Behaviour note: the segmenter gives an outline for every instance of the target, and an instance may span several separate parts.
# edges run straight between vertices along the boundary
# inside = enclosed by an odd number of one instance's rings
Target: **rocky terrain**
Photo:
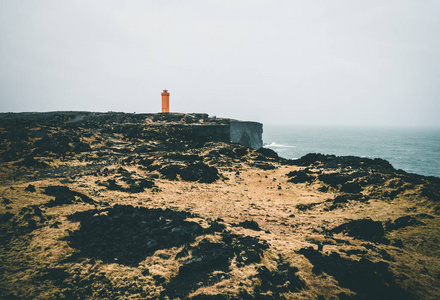
[[[255,150],[200,134],[198,125],[223,124],[228,120],[210,118],[206,115],[160,114],[138,115],[121,113],[55,112],[47,113],[0,114],[0,299],[330,299],[439,299],[440,293],[440,178],[411,174],[395,169],[385,160],[315,154],[309,154],[297,160],[285,160],[269,149]]]

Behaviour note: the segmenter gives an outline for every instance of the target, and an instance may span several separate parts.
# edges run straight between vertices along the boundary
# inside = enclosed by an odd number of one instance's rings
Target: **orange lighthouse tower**
[[[161,93],[162,99],[162,113],[169,113],[169,98],[170,94],[166,89]]]

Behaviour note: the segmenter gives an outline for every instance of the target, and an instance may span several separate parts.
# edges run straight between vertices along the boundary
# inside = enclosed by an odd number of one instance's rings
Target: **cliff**
[[[183,141],[211,142],[230,142],[237,143],[256,150],[262,147],[262,143],[263,124],[255,122],[240,121],[224,118],[209,117],[208,114],[184,114],[180,113],[152,114],[108,113],[78,112],[49,112],[47,113],[8,113],[0,114],[0,122],[8,127],[15,123],[31,125],[32,124],[42,124],[56,126],[71,127],[104,128],[109,131],[124,134],[141,137],[145,134],[150,135],[154,132],[158,134],[162,132],[162,139],[172,138]]]
[[[211,118],[202,114],[141,114],[71,112],[0,114],[0,299],[295,299],[434,299],[440,297],[440,179],[411,174],[395,169],[385,160],[333,155],[309,154],[297,160],[285,160],[270,149],[257,149],[262,127],[258,124]]]
[[[263,126],[261,123],[253,122],[234,121],[230,121],[230,126],[229,124],[230,132],[230,140],[233,142],[238,143],[245,146],[256,150],[263,147],[262,135],[263,131]]]

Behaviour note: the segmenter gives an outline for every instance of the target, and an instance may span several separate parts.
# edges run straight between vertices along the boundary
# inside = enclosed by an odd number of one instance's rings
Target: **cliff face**
[[[157,139],[175,139],[188,142],[230,142],[237,143],[252,149],[260,149],[263,145],[262,138],[263,126],[261,123],[240,121],[223,118],[211,118],[206,114],[182,114],[178,113],[154,114],[99,113],[85,112],[51,112],[47,113],[23,113],[15,114],[7,113],[0,116],[0,122],[10,125],[17,122],[29,124],[49,124],[61,126],[68,128],[80,127],[101,128],[113,132],[118,132],[134,136],[150,135],[153,133],[157,133]]]
[[[236,121],[230,120],[230,140],[235,143],[238,143],[245,146],[256,150],[263,146],[262,136],[263,130],[263,126],[261,123],[253,122]]]
[[[156,134],[155,139],[167,139],[198,143],[213,142],[237,143],[249,148],[258,149],[263,146],[263,138],[262,140],[263,126],[261,123],[240,121],[223,118],[211,118],[206,114],[183,114],[179,113],[139,114],[116,113],[70,112],[50,112],[46,113],[6,113],[0,115],[0,122],[10,126],[17,122],[21,124],[41,124],[57,126],[61,126],[65,128],[100,128],[104,130],[126,134],[133,137],[138,136]]]
[[[42,114],[0,114],[0,299],[339,299],[439,299],[440,292],[440,179],[410,174],[393,168],[386,160],[311,154],[296,160],[283,159],[270,149],[255,150],[230,141],[232,132],[238,141],[257,148],[261,125],[243,122],[232,124],[230,119],[214,119],[202,114],[143,114],[55,112]]]

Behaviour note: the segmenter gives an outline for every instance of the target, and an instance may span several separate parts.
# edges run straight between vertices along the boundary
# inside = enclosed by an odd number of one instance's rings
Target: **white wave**
[[[272,143],[266,144],[265,143],[263,147],[270,148],[296,148],[296,146],[288,145],[279,144],[275,142],[270,142]]]

